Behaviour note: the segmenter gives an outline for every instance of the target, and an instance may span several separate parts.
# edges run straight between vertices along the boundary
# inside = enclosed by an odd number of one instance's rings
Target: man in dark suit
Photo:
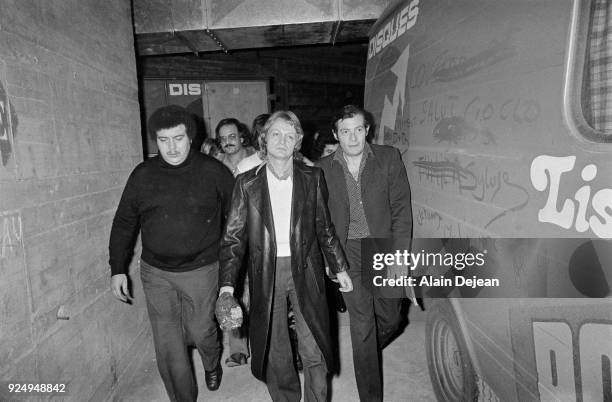
[[[343,108],[333,120],[333,132],[340,145],[336,153],[316,162],[324,171],[330,192],[328,204],[332,220],[349,261],[350,275],[355,290],[344,297],[349,314],[354,366],[360,401],[383,401],[382,378],[381,373],[380,350],[390,342],[398,330],[401,320],[401,299],[380,297],[372,292],[367,267],[361,267],[361,238],[383,238],[394,239],[394,244],[399,248],[409,249],[412,233],[412,217],[410,189],[404,165],[398,150],[389,146],[367,144],[366,138],[370,129],[363,110],[349,104]]]
[[[252,356],[251,369],[255,377],[266,382],[273,401],[299,401],[301,397],[299,378],[293,362],[287,322],[287,301],[291,303],[295,316],[305,379],[304,390],[306,401],[327,401],[327,374],[334,366],[327,302],[325,295],[323,252],[332,272],[337,275],[342,291],[349,292],[353,287],[346,271],[347,264],[327,208],[327,189],[321,170],[294,160],[293,156],[299,147],[303,134],[299,121],[291,111],[279,111],[271,115],[263,129],[262,151],[265,163],[238,176],[233,192],[231,208],[221,245],[220,258],[220,299],[233,291],[247,246],[249,251],[248,261],[249,290],[251,295],[250,318],[251,323],[250,338]]]

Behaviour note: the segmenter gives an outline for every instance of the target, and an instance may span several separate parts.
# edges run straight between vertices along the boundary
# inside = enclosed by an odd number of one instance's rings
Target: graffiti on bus
[[[512,180],[510,171],[494,169],[488,166],[480,167],[474,160],[462,165],[457,157],[451,161],[446,155],[439,158],[433,158],[419,157],[418,161],[413,161],[413,165],[418,168],[419,182],[427,181],[438,186],[442,189],[454,189],[460,194],[470,194],[474,200],[493,203],[498,201],[504,203],[510,200],[511,205],[504,205],[503,211],[490,218],[484,226],[485,229],[510,213],[519,211],[527,205],[530,197],[527,189]]]

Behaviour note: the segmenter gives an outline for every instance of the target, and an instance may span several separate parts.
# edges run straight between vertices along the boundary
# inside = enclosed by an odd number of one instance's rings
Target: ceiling
[[[390,1],[384,0],[134,0],[133,6],[136,48],[139,56],[145,56],[184,53],[216,52],[220,51],[229,52],[236,50],[321,44],[336,44],[351,42],[362,42],[367,40],[369,29]]]

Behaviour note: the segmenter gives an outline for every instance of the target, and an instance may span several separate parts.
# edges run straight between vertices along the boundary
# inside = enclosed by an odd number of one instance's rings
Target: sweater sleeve
[[[134,170],[128,179],[115,214],[111,230],[109,245],[109,262],[111,269],[111,275],[122,274],[127,274],[130,261],[132,257],[133,253],[134,244],[139,227],[139,216],[137,198],[138,193],[136,175],[136,170]]]

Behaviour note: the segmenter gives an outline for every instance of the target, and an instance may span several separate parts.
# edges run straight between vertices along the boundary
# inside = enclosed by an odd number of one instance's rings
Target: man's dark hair
[[[196,124],[193,116],[182,107],[177,105],[170,105],[157,109],[149,118],[147,127],[149,135],[154,141],[157,139],[157,132],[164,129],[170,129],[178,126],[182,124],[185,125],[187,136],[191,139],[195,138],[196,130]]]
[[[242,136],[240,128],[240,124],[241,124],[237,119],[233,118],[224,118],[218,123],[215,129],[215,133],[217,138],[219,137],[219,132],[221,128],[222,127],[228,125],[234,125],[237,129],[239,134]]]
[[[251,131],[252,141],[252,145],[259,151],[259,137],[262,132],[264,125],[270,116],[269,112],[264,114],[261,114],[255,117],[253,121]]]
[[[321,132],[317,138],[316,142],[320,144],[324,147],[325,145],[332,144],[338,144],[338,140],[334,137],[332,133],[328,131],[324,131],[326,132]]]
[[[318,133],[319,134],[314,142],[313,149],[313,159],[318,160],[320,159],[325,148],[329,144],[338,144],[338,141],[330,131],[326,131]]]
[[[238,132],[241,140],[242,146],[247,147],[251,146],[252,140],[251,133],[249,127],[245,124],[241,122],[240,122],[238,126]]]
[[[351,118],[357,115],[361,115],[364,119],[366,127],[369,127],[369,122],[367,118],[366,113],[363,109],[355,105],[345,105],[339,110],[337,114],[335,114],[332,120],[331,128],[333,132],[337,132],[337,123],[341,120]]]

